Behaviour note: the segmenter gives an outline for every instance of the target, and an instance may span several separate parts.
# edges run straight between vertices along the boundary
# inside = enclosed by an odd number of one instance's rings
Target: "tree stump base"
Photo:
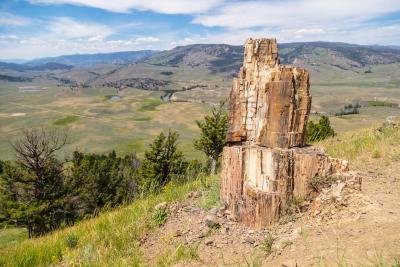
[[[224,148],[221,190],[221,197],[234,220],[255,228],[265,228],[278,221],[286,212],[287,207],[292,198],[305,199],[313,193],[311,182],[312,177],[321,177],[335,175],[348,171],[348,161],[331,158],[313,147],[293,148],[284,149],[280,148],[269,148],[256,145],[245,145],[228,146]]]
[[[228,146],[223,150],[221,197],[234,219],[253,227],[260,228],[269,226],[280,219],[281,215],[285,214],[289,203],[294,198],[306,198],[312,195],[312,188],[310,184],[313,177],[320,177],[332,175],[349,170],[346,161],[331,158],[312,147],[305,147],[306,129],[311,107],[311,101],[309,77],[307,70],[291,66],[284,66],[279,64],[278,50],[276,39],[249,39],[245,42],[243,65],[240,69],[238,77],[234,79],[229,100],[229,121],[227,137]]]

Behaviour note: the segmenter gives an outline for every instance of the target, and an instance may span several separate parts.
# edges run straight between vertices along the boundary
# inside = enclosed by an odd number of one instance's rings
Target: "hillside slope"
[[[198,180],[181,185],[169,184],[162,194],[139,200],[130,205],[108,212],[104,212],[99,216],[41,238],[29,240],[5,248],[0,251],[0,265],[11,266],[59,266],[82,265],[111,266],[216,266],[214,265],[280,266],[284,263],[288,266],[307,266],[311,265],[328,266],[399,266],[400,260],[400,205],[400,170],[398,162],[400,158],[400,127],[378,127],[347,133],[320,143],[331,155],[349,160],[353,170],[363,177],[362,191],[344,190],[315,216],[299,208],[295,215],[274,228],[263,231],[255,231],[225,220],[219,229],[210,230],[205,233],[202,229],[207,229],[205,216],[219,213],[218,209],[209,209],[218,206],[218,180],[212,177],[202,181]],[[159,228],[154,225],[154,205],[166,201],[170,211],[164,225]],[[195,240],[187,238],[198,232],[204,234],[196,236]]]
[[[327,65],[334,69],[339,70],[360,69],[370,65],[400,63],[400,50],[382,46],[366,46],[342,43],[318,42],[305,42],[303,43],[284,43],[279,45],[280,57],[283,64],[296,64],[310,69],[314,66]],[[241,65],[243,56],[243,47],[220,44],[195,44],[197,45],[180,46],[168,51],[164,51],[156,54],[143,61],[156,65],[182,67],[202,67],[207,68],[213,73],[236,73]]]

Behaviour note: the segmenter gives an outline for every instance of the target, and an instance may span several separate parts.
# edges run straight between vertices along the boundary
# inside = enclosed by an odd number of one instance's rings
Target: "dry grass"
[[[400,128],[396,127],[380,127],[377,126],[352,132],[341,133],[337,136],[317,143],[318,146],[322,146],[328,154],[334,157],[361,162],[364,160],[375,159],[379,159],[385,162],[390,162],[399,159],[400,151],[398,150],[400,143]]]

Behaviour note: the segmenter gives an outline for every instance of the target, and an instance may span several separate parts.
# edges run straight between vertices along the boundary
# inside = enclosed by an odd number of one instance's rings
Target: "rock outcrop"
[[[284,214],[289,202],[294,198],[307,198],[312,192],[310,182],[313,177],[331,176],[348,171],[348,165],[346,161],[331,158],[313,147],[305,147],[306,128],[311,106],[311,97],[309,93],[309,75],[307,70],[290,66],[283,66],[279,64],[277,44],[276,39],[249,39],[245,44],[243,65],[240,70],[238,78],[234,79],[229,102],[229,125],[227,139],[229,144],[224,149],[222,174],[221,197],[234,219],[247,225],[259,228],[268,226],[277,221]]]

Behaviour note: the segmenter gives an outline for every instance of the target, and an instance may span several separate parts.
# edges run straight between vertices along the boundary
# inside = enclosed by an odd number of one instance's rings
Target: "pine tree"
[[[179,137],[178,133],[169,131],[167,137],[162,132],[158,135],[150,146],[149,150],[146,151],[144,160],[140,169],[140,177],[142,190],[145,192],[158,191],[171,180],[174,176],[183,174],[186,170],[187,164],[181,151],[178,150],[177,142]]]
[[[130,201],[137,195],[136,171],[140,165],[135,155],[126,156],[125,158],[117,157],[115,151],[106,155],[94,154],[84,154],[75,150],[71,161],[72,165],[69,170],[68,183],[68,192],[67,199],[68,208],[75,219],[81,219],[98,211],[105,207],[113,207],[124,202]]]
[[[56,159],[55,153],[65,145],[66,141],[66,135],[61,135],[55,132],[47,132],[43,130],[27,130],[23,132],[23,138],[13,143],[16,153],[17,159],[16,163],[6,163],[1,177],[0,188],[0,194],[2,197],[2,205],[0,205],[2,219],[14,223],[18,225],[28,227],[29,237],[41,235],[58,227],[65,222],[67,217],[63,208],[64,204],[64,197],[65,189],[64,184],[63,163]]]
[[[331,127],[329,118],[326,116],[322,116],[317,124],[312,121],[310,121],[307,126],[307,141],[309,142],[313,142],[318,141],[331,137],[335,136],[336,134],[333,128]]]
[[[226,143],[227,123],[228,119],[227,114],[224,108],[224,104],[225,103],[221,102],[218,108],[214,107],[212,108],[211,115],[206,115],[203,121],[196,121],[197,124],[201,131],[200,138],[194,141],[194,147],[199,150],[206,154],[210,161],[210,170],[212,174],[215,174],[217,163],[220,156]]]

